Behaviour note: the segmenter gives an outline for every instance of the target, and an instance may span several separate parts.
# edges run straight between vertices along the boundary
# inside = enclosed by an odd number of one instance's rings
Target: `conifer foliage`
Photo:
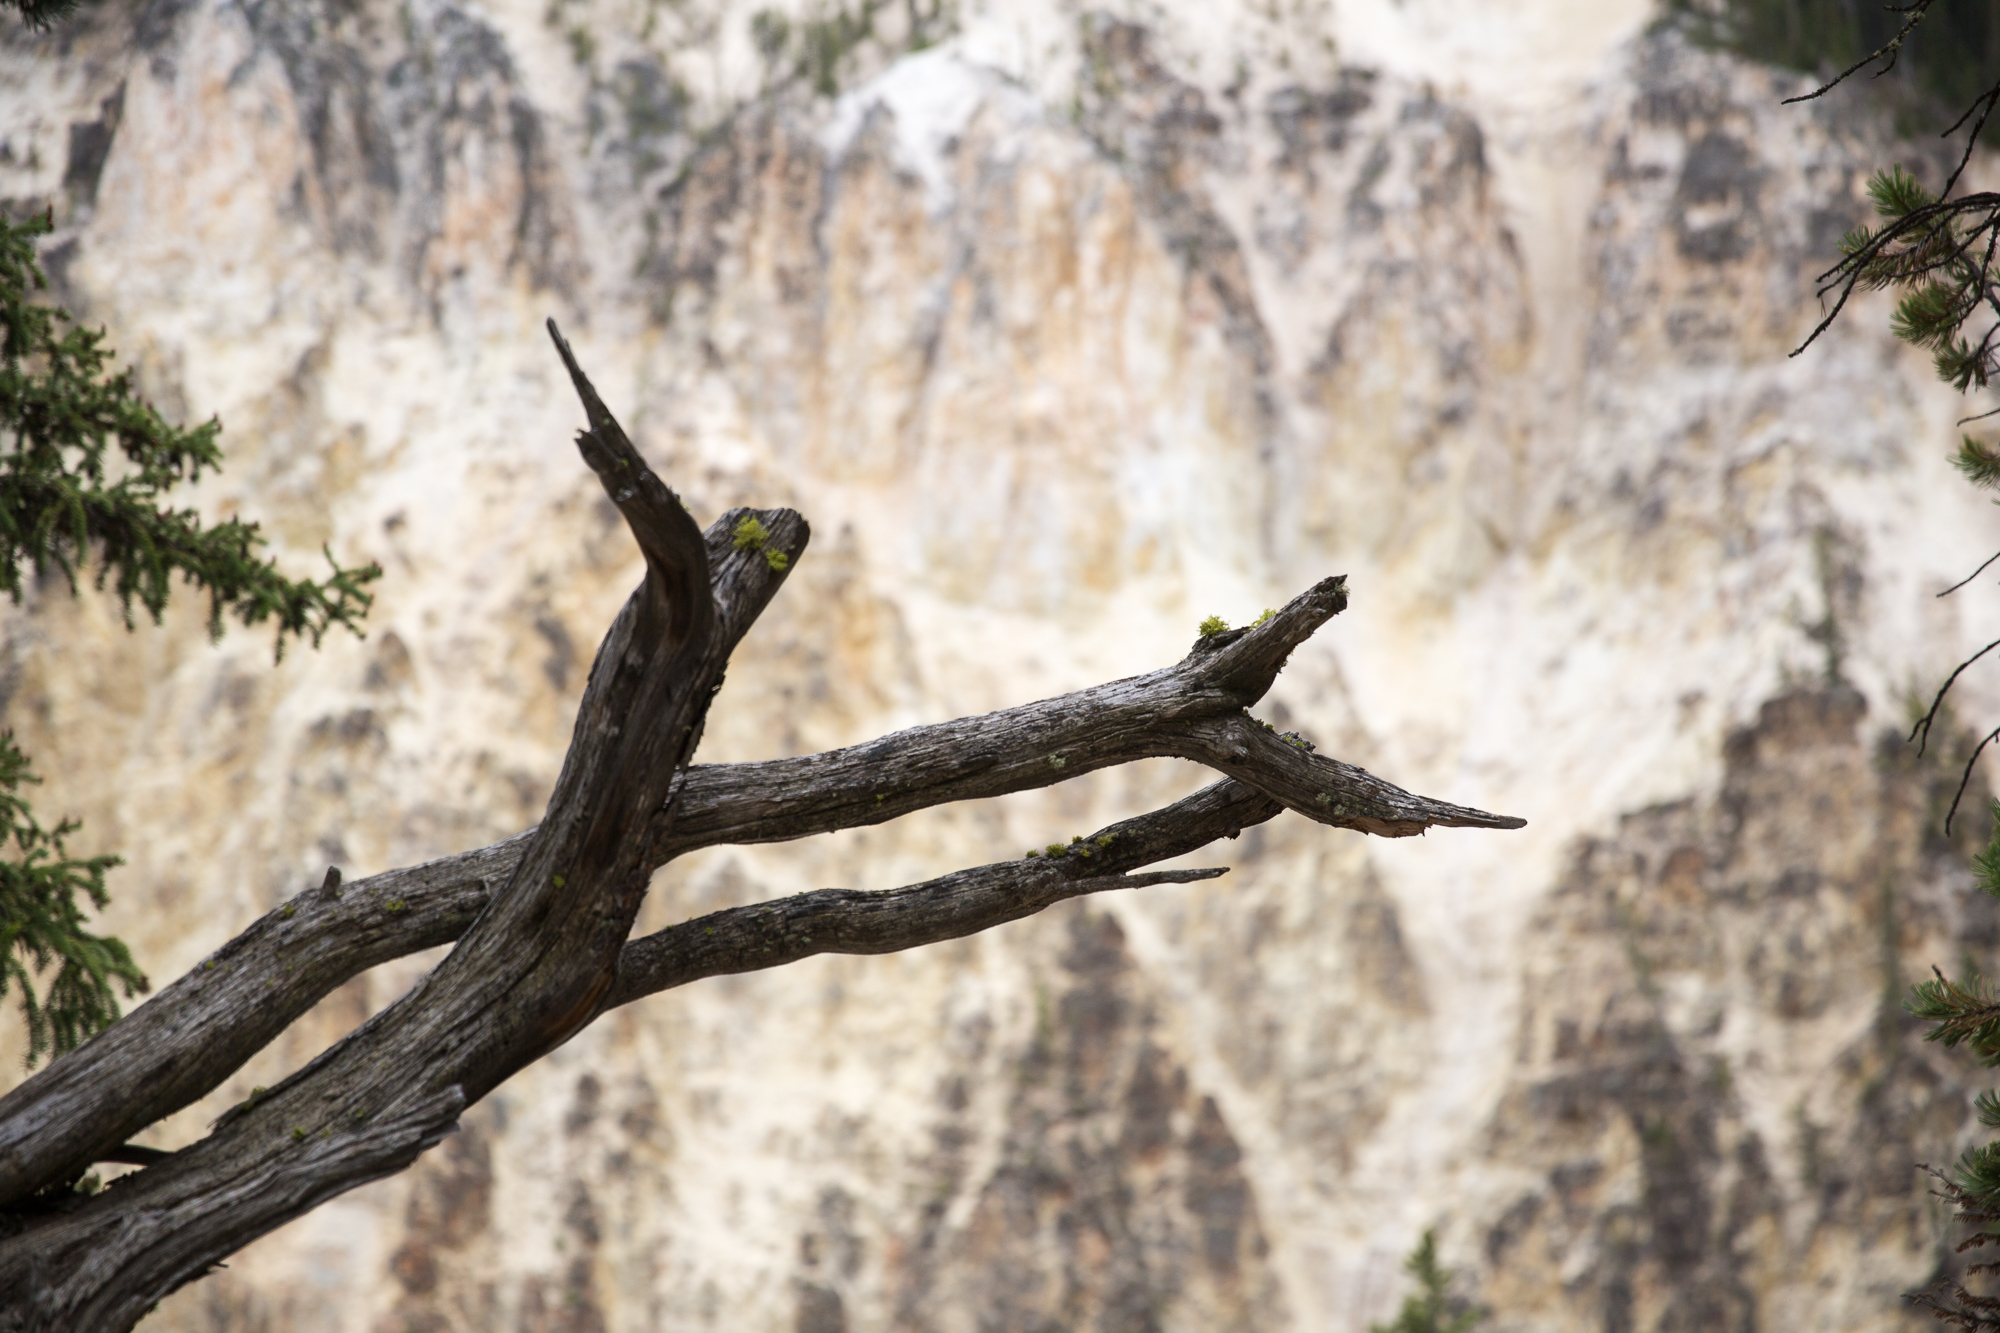
[[[127,998],[147,989],[148,982],[121,941],[86,931],[79,893],[100,909],[106,905],[105,873],[120,862],[110,854],[78,859],[69,856],[64,841],[78,826],[67,819],[51,830],[39,825],[21,789],[39,781],[10,733],[0,733],[0,912],[0,995],[18,985],[30,1035],[29,1064],[46,1054],[68,1051],[119,1016],[112,982],[121,985]],[[36,974],[47,975],[54,970],[40,998],[35,987]]]
[[[1962,152],[1941,188],[1933,193],[1900,165],[1876,173],[1867,188],[1880,222],[1852,230],[1842,239],[1838,261],[1820,276],[1820,296],[1835,299],[1796,356],[1828,329],[1855,291],[1900,291],[1890,328],[1898,338],[1931,353],[1936,375],[1962,393],[1993,387],[2000,368],[2000,193],[1957,192],[1989,120],[2000,104],[1995,48],[2000,36],[1990,5],[1969,0],[1909,0],[1882,7],[1896,24],[1894,33],[1796,102],[1820,97],[1863,69],[1886,75],[1913,49],[1927,19],[1937,35],[1977,33],[1978,42],[1941,40],[1935,48],[1958,67],[1944,70],[1935,56],[1923,81],[1933,89],[1956,88],[1970,101],[1944,136],[1964,135]],[[1905,1004],[1910,1013],[1932,1024],[1926,1039],[1951,1047],[1964,1046],[1989,1067],[2000,1066],[2000,993],[1976,975],[1956,982],[1935,969],[1933,979],[1914,986]],[[1930,1169],[1935,1190],[1970,1234],[1957,1248],[1961,1255],[2000,1241],[2000,1139],[1968,1148],[1949,1171]],[[2000,1333],[2000,1299],[1968,1289],[1964,1279],[2000,1274],[2000,1262],[1974,1262],[1908,1298],[1943,1324],[1972,1333]],[[1972,485],[2000,492],[2000,447],[1964,433],[1952,461]],[[1998,639],[1962,662],[1946,679],[1909,739],[1927,745],[1952,687],[1969,668],[2000,645]],[[1984,892],[2000,898],[2000,802],[1994,802],[1995,833],[1975,862],[1975,880]],[[1974,744],[1945,822],[1947,833],[1983,748],[2000,737],[1998,726]],[[1988,1090],[1975,1101],[1975,1114],[1984,1128],[2000,1131],[2000,1095]],[[1958,591],[2000,559],[1997,552],[1940,597]],[[1757,0],[1736,0],[1745,11],[1761,8]],[[1960,424],[2000,415],[1998,408]]]
[[[28,28],[38,31],[46,30],[71,17],[83,6],[83,0],[0,0],[0,7],[11,8],[20,15]]]
[[[1933,979],[1915,986],[1906,1005],[1912,1013],[1934,1024],[1927,1038],[1952,1048],[1963,1044],[1988,1067],[2000,1066],[2000,996],[1978,978],[1959,983],[1936,971]],[[1957,1221],[1972,1232],[1955,1248],[1963,1255],[2000,1242],[1993,1225],[2000,1222],[2000,1140],[1967,1148],[1950,1172],[1930,1168],[1936,1194],[1952,1206]],[[1945,1277],[1927,1290],[1912,1293],[1909,1299],[1948,1326],[1974,1333],[2000,1331],[2000,1299],[1972,1291],[1958,1278]],[[1987,893],[2000,897],[2000,830],[1975,863],[1979,886]],[[2000,1094],[1990,1090],[1977,1097],[1974,1110],[1982,1126],[2000,1131]],[[2000,1273],[2000,1261],[1975,1261],[1966,1266],[1964,1278]],[[2000,802],[1995,802],[1994,815],[2000,819]]]
[[[226,611],[248,625],[274,619],[280,655],[287,635],[308,637],[315,646],[332,625],[356,628],[371,599],[364,585],[380,575],[377,567],[343,568],[327,553],[334,572],[325,582],[286,579],[262,552],[265,542],[256,524],[234,519],[205,527],[196,510],[168,508],[168,492],[220,465],[219,421],[188,429],[172,426],[136,394],[130,369],[111,371],[104,331],[75,326],[64,312],[29,299],[45,282],[34,260],[33,239],[52,228],[46,216],[17,225],[0,222],[0,446],[13,446],[0,459],[0,587],[19,600],[24,563],[39,576],[58,570],[74,589],[80,564],[97,563],[97,587],[113,586],[130,622],[135,599],[158,620],[177,574],[208,592],[211,632],[219,636]],[[123,458],[119,476],[107,480],[107,455],[114,440]]]
[[[1450,1293],[1451,1279],[1437,1259],[1435,1231],[1427,1229],[1417,1246],[1404,1262],[1405,1271],[1415,1279],[1417,1290],[1406,1296],[1396,1319],[1388,1324],[1371,1324],[1370,1333],[1467,1333],[1484,1318],[1484,1313],[1454,1298]]]
[[[94,587],[116,592],[131,628],[135,603],[158,621],[179,577],[208,594],[210,633],[220,635],[226,613],[249,625],[273,622],[280,656],[289,635],[317,643],[336,624],[358,632],[379,567],[343,567],[327,553],[333,571],[325,581],[287,579],[275,568],[257,525],[236,520],[206,525],[194,508],[172,508],[169,493],[220,465],[218,421],[189,429],[172,425],[136,393],[131,370],[115,368],[105,332],[79,326],[63,311],[35,299],[47,284],[35,260],[35,240],[53,228],[49,216],[14,223],[0,217],[0,586],[18,603],[29,571],[39,580],[60,576],[73,591],[94,566]],[[114,983],[129,997],[147,987],[124,944],[86,931],[80,895],[101,910],[113,856],[71,858],[64,843],[77,826],[66,820],[46,829],[34,817],[23,789],[39,780],[10,734],[0,734],[0,960],[0,999],[18,986],[30,1033],[30,1061],[69,1051],[119,1015]]]

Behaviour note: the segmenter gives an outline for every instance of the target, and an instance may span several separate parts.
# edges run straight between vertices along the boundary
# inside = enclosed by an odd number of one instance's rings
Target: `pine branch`
[[[1946,1276],[1922,1291],[1908,1293],[1904,1298],[1917,1308],[1929,1311],[1935,1321],[1967,1333],[2000,1333],[2000,1299],[1971,1292],[1961,1279]],[[1957,1253],[1980,1250],[1989,1244],[2000,1244],[2000,1235],[1989,1229],[2000,1222],[2000,1211],[1993,1206],[1991,1192],[1981,1195],[1964,1184],[1963,1158],[1958,1179],[1927,1165],[1922,1168],[1934,1179],[1932,1194],[1953,1207],[1954,1220],[1976,1229],[1955,1247]],[[1964,1277],[1984,1276],[2000,1270],[2000,1263],[1987,1262],[1968,1265]]]
[[[2000,1064],[2000,999],[1977,977],[1968,982],[1953,981],[1934,969],[1934,979],[1915,984],[1905,1002],[1907,1012],[1934,1025],[1925,1038],[1951,1049],[1965,1043],[1988,1065]]]
[[[1959,452],[1952,457],[1952,462],[1972,484],[1986,489],[2000,488],[2000,451],[1993,446],[1976,441],[1968,434],[1962,437]]]
[[[1405,1261],[1405,1269],[1416,1281],[1417,1291],[1406,1297],[1396,1319],[1388,1325],[1371,1324],[1369,1333],[1466,1333],[1485,1317],[1485,1312],[1453,1299],[1450,1293],[1450,1278],[1437,1259],[1435,1231],[1427,1229],[1416,1248]]]
[[[1996,836],[1975,856],[1973,865],[1977,886],[1990,896],[2000,897],[2000,836]],[[1989,801],[1989,814],[1994,822],[1996,835],[2000,835],[2000,801]]]
[[[34,239],[51,231],[51,219],[42,215],[16,225],[0,219],[0,588],[19,601],[26,567],[41,575],[59,573],[74,591],[80,573],[95,563],[95,587],[112,589],[132,626],[135,603],[159,621],[178,575],[209,594],[209,632],[219,636],[226,613],[248,626],[275,621],[277,655],[282,655],[288,636],[318,642],[335,625],[357,632],[372,598],[366,587],[382,574],[377,565],[345,567],[326,552],[332,571],[324,581],[288,579],[264,553],[266,542],[257,524],[233,520],[205,526],[195,510],[171,508],[168,494],[221,465],[217,420],[189,429],[172,426],[136,394],[131,369],[114,370],[103,331],[71,326],[67,313],[32,300],[47,285],[34,257]],[[107,480],[107,457],[114,444],[124,460],[117,480]]]
[[[84,7],[86,0],[0,0],[0,5],[15,10],[30,31],[46,31],[71,18]]]
[[[179,578],[208,593],[210,635],[220,636],[226,613],[250,626],[272,621],[279,658],[291,638],[318,642],[336,624],[358,633],[378,566],[345,567],[325,551],[332,572],[324,581],[288,579],[278,571],[257,525],[234,520],[206,526],[194,509],[171,507],[170,493],[220,465],[218,421],[187,429],[173,426],[137,394],[131,369],[116,369],[103,331],[75,326],[66,312],[35,300],[47,283],[35,259],[35,241],[52,229],[47,214],[15,224],[0,217],[0,587],[19,603],[26,573],[61,575],[74,593],[82,576],[117,595],[130,629],[136,603],[158,622]],[[0,998],[17,986],[30,1035],[28,1063],[73,1049],[119,1017],[115,987],[129,998],[148,984],[123,942],[85,930],[85,899],[99,911],[106,905],[105,872],[120,862],[113,856],[72,859],[64,849],[73,821],[47,830],[37,823],[20,788],[37,780],[10,735],[0,739],[0,844],[12,839],[15,859],[0,861]],[[61,6],[16,4],[32,25],[59,17]]]
[[[116,856],[69,857],[65,840],[78,827],[70,820],[46,830],[36,820],[20,788],[39,781],[9,732],[0,733],[0,846],[12,841],[17,859],[0,859],[0,999],[15,985],[20,989],[30,1035],[29,1066],[46,1054],[64,1054],[119,1017],[120,1009],[112,986],[119,985],[128,999],[149,987],[123,942],[86,931],[79,894],[100,910],[106,905],[105,872],[120,862]],[[38,996],[35,978],[53,971]]]

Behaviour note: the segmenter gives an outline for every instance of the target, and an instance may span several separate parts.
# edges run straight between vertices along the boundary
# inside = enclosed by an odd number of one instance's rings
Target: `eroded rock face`
[[[1481,52],[1429,10],[1074,12],[1060,5],[877,14],[869,30],[691,2],[631,17],[606,6],[150,4],[0,47],[0,199],[57,214],[45,259],[59,298],[109,328],[164,411],[224,419],[231,465],[202,502],[261,519],[295,569],[322,543],[387,570],[368,636],[271,663],[255,634],[208,644],[193,603],[132,635],[100,600],[45,586],[5,619],[5,717],[51,777],[38,799],[126,857],[109,923],[161,978],[338,864],[351,876],[488,841],[533,823],[553,779],[591,650],[641,565],[568,443],[578,418],[538,324],[554,313],[644,450],[704,518],[738,502],[799,506],[816,541],[730,670],[701,757],[795,754],[1165,664],[1211,612],[1241,623],[1327,572],[1348,572],[1355,605],[1301,652],[1258,714],[1413,789],[1529,817],[1529,830],[1379,844],[1284,817],[1212,852],[1227,879],[1071,905],[965,942],[706,982],[616,1013],[486,1100],[417,1169],[333,1202],[162,1305],[162,1329],[1363,1329],[1397,1302],[1401,1259],[1427,1225],[1499,1329],[1914,1328],[1896,1296],[1953,1261],[1918,1171],[1968,1142],[1980,1071],[1921,1042],[1897,1000],[1929,965],[1991,967],[2000,921],[1939,825],[1958,757],[1913,758],[1890,724],[1993,623],[1986,603],[1932,598],[1988,551],[1990,516],[1940,458],[1961,408],[1863,305],[1803,359],[1812,278],[1878,162],[1920,159],[1850,104],[1780,109],[1788,80],[1659,34],[1522,5]],[[1201,776],[1164,762],[796,846],[718,849],[661,873],[642,925],[823,884],[885,887],[1038,846],[1179,794]],[[350,982],[210,1100],[152,1134],[171,1148],[377,1010],[421,972],[420,958]]]
[[[1052,982],[1061,987],[1017,1064],[996,1158],[976,1181],[945,1177],[953,1192],[969,1192],[973,1204],[961,1227],[927,1226],[914,1237],[901,1267],[897,1314],[903,1326],[1090,1327],[1125,1329],[1283,1325],[1286,1311],[1236,1141],[1214,1099],[1192,1090],[1188,1071],[1152,1039],[1157,1006],[1144,997],[1121,929],[1111,916],[1074,913]],[[952,1149],[979,1142],[982,1127],[944,1125],[935,1133],[943,1168],[955,1166]],[[946,1200],[926,1207],[926,1222],[943,1221]]]
[[[1964,1134],[1964,1100],[1978,1088],[1978,1073],[1918,1041],[1922,1028],[1899,1009],[1913,959],[1987,958],[1997,919],[1992,900],[1965,890],[1966,830],[1956,846],[1938,837],[1937,817],[1956,781],[1945,766],[1916,763],[1895,732],[1870,733],[1861,695],[1839,688],[1795,690],[1763,704],[1757,722],[1729,736],[1720,792],[1627,815],[1614,835],[1584,840],[1536,921],[1515,1070],[1488,1123],[1487,1158],[1541,1175],[1493,1220],[1484,1240],[1496,1305],[1569,1306],[1584,1324],[1609,1327],[1751,1329],[1768,1322],[1775,1303],[1839,1324],[1857,1307],[1887,1318],[1906,1273],[1940,1261],[1936,1207],[1912,1183],[1911,1161]]]

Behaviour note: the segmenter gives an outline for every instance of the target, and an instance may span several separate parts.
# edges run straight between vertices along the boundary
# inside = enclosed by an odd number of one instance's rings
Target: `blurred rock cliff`
[[[954,945],[705,982],[619,1011],[489,1099],[412,1172],[339,1198],[163,1304],[149,1329],[1354,1330],[1389,1314],[1425,1226],[1498,1331],[1926,1328],[1897,1298],[1936,1273],[1950,1246],[1919,1171],[1967,1143],[1981,1070],[1924,1044],[1897,1001],[1930,966],[2000,965],[2000,917],[1937,827],[1963,752],[1902,746],[1911,703],[2000,622],[1994,587],[1934,598],[1993,549],[1992,515],[1944,463],[1960,403],[1865,301],[1801,358],[1822,268],[1877,164],[1932,161],[1859,98],[1780,108],[1800,79],[1692,46],[1632,2],[906,3],[757,9],[704,0],[153,0],[0,45],[0,202],[56,214],[44,255],[58,299],[102,325],[170,416],[223,419],[229,466],[199,502],[262,520],[290,569],[314,570],[321,545],[386,568],[367,637],[285,657],[242,630],[211,645],[196,601],[129,635],[106,600],[46,586],[0,620],[3,715],[50,778],[37,804],[124,858],[108,923],[162,981],[337,863],[351,877],[495,840],[538,818],[596,642],[642,564],[569,442],[582,419],[539,325],[554,314],[647,455],[704,519],[744,502],[800,508],[815,542],[729,673],[701,757],[791,755],[1169,664],[1209,613],[1240,624],[1330,572],[1349,575],[1354,604],[1296,656],[1259,714],[1414,791],[1527,817],[1528,829],[1380,843],[1286,817],[1213,850],[1224,879],[1077,903]],[[1188,791],[1203,775],[1167,760],[809,843],[707,852],[658,875],[645,923],[816,886],[888,887],[1051,842]],[[173,1148],[401,992],[424,958],[352,981],[230,1084],[147,1140]],[[0,1024],[0,1081],[20,1078],[19,1033]],[[2000,691],[1972,676],[1963,703],[1986,718]]]

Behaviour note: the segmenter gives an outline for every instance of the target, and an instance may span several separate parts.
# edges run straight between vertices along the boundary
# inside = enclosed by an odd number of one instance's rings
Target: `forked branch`
[[[1358,768],[1313,754],[1304,741],[1282,739],[1245,715],[1298,644],[1346,604],[1345,580],[1326,579],[1260,626],[1204,639],[1175,667],[998,712],[909,729],[867,743],[798,758],[687,768],[674,797],[674,818],[657,820],[648,861],[655,867],[701,847],[787,840],[882,822],[935,805],[1041,788],[1107,766],[1148,757],[1181,757],[1210,765],[1321,823],[1402,837],[1428,826],[1513,828],[1524,822],[1413,795]],[[95,1158],[210,1091],[336,986],[374,965],[456,939],[513,872],[532,830],[486,848],[302,894],[256,923],[210,959],[241,982],[227,986],[200,969],[167,988],[87,1046],[0,1099],[0,1200],[82,1171]],[[738,548],[730,535],[750,516],[769,531],[769,547],[796,554],[806,541],[803,521],[789,511],[730,511],[706,533],[719,638],[733,648],[777,589],[780,578],[758,551]],[[178,1051],[172,1034],[191,1027],[211,1034],[199,1053]]]
[[[880,892],[829,889],[712,913],[663,930],[628,945],[620,961],[619,982],[611,1003],[617,1005],[709,976],[762,970],[821,953],[884,954],[973,934],[1036,913],[1061,900],[1098,892],[1214,878],[1221,869],[1193,869],[1131,874],[1138,867],[1182,855],[1276,816],[1282,804],[1230,778],[1164,808],[1111,826],[1048,853],[962,871],[908,887]]]
[[[1399,838],[1433,826],[1514,828],[1522,821],[1412,795],[1249,717],[1293,651],[1347,603],[1345,580],[1324,579],[1255,628],[1202,637],[1176,666],[1013,709],[899,732],[864,745],[767,763],[687,766],[726,662],[808,541],[806,523],[791,511],[734,511],[703,534],[629,441],[551,325],[590,424],[577,443],[645,553],[647,576],[608,631],[586,686],[567,758],[541,825],[488,848],[342,885],[337,872],[258,922],[125,1019],[0,1099],[0,1288],[30,1292],[29,1320],[113,1329],[251,1238],[359,1183],[403,1168],[452,1126],[459,1111],[615,1005],[707,976],[773,967],[819,952],[884,953],[975,933],[1081,894],[1212,877],[1220,869],[1140,871],[1291,809],[1324,824]],[[776,841],[885,821],[925,807],[1042,787],[1110,765],[1156,756],[1188,758],[1227,775],[1195,795],[1054,850],[887,891],[826,890],[715,913],[635,941],[628,938],[650,872],[680,854],[716,844]],[[202,1142],[159,1158],[88,1201],[63,1189],[93,1161],[148,1159],[125,1140],[209,1092],[331,989],[376,963],[454,939],[458,947],[410,992],[265,1095],[223,1117]]]
[[[0,1220],[0,1289],[17,1298],[0,1308],[0,1328],[126,1328],[154,1302],[250,1240],[367,1180],[405,1168],[454,1125],[460,1110],[571,1036],[601,1011],[650,873],[649,843],[733,644],[722,641],[703,534],[607,414],[551,326],[592,422],[577,442],[646,554],[647,576],[614,621],[589,675],[566,759],[542,822],[522,843],[512,871],[447,957],[418,986],[197,1143],[140,1170],[88,1200],[59,1191],[21,1199]],[[50,1120],[50,1102],[30,1095],[17,1108],[28,1132],[10,1114],[7,1166],[39,1174],[77,1142],[70,1128]],[[198,1052],[214,1034],[187,1026],[169,1035],[179,1055]],[[195,981],[230,986],[220,966],[204,966]],[[261,981],[278,973],[278,951],[265,959]],[[101,1053],[78,1063],[100,1067]]]

